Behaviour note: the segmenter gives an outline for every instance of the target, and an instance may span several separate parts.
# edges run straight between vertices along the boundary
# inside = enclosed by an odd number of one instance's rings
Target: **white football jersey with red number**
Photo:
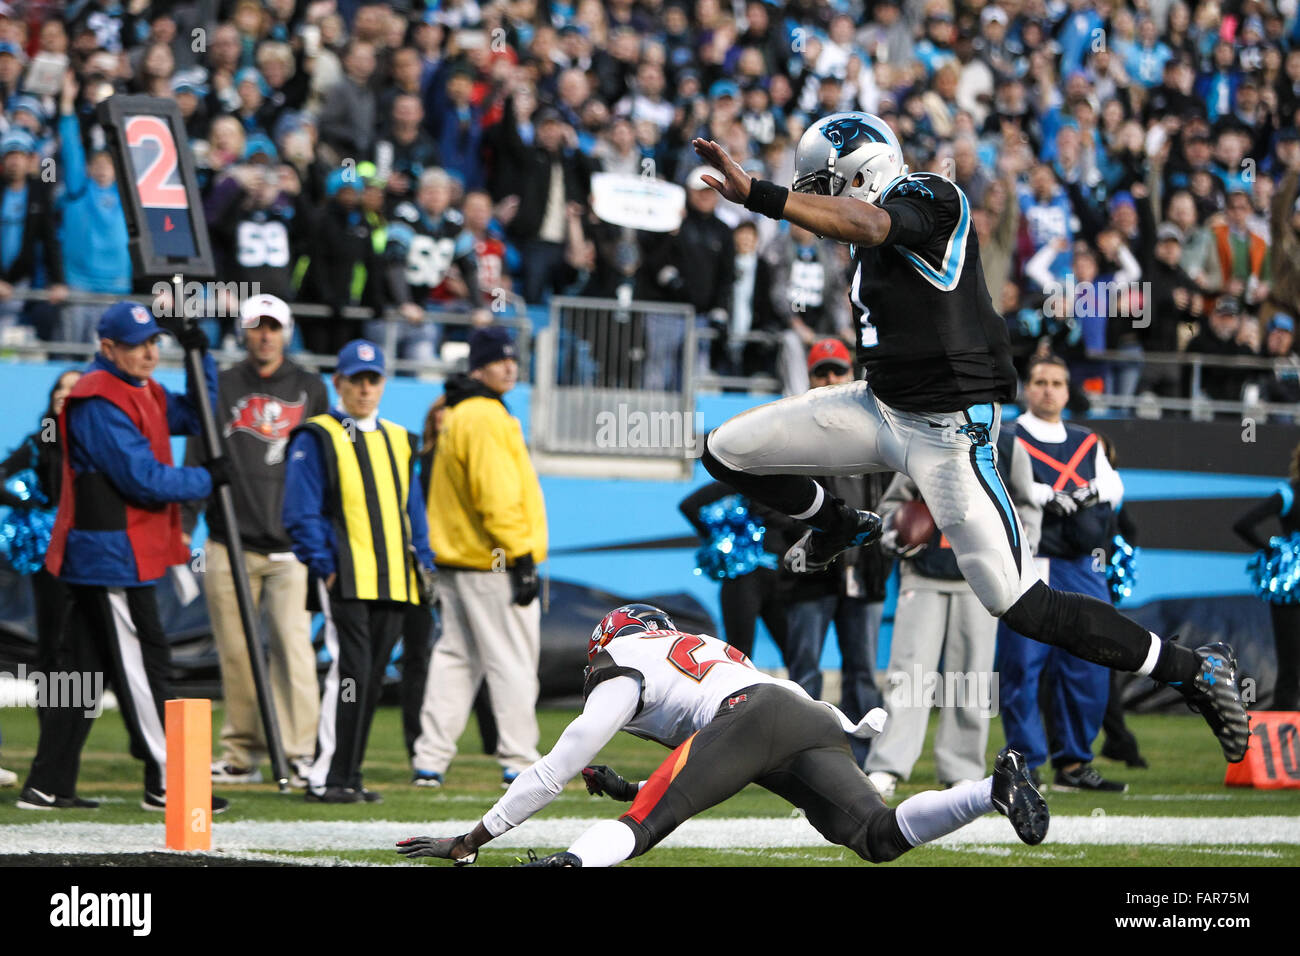
[[[641,704],[635,716],[623,729],[635,735],[675,748],[713,719],[724,699],[741,689],[759,683],[784,685],[803,697],[809,697],[798,684],[769,676],[757,670],[742,652],[715,637],[671,631],[652,631],[629,634],[612,640],[596,656],[589,671],[584,696],[604,680],[619,676],[631,676],[641,683]]]

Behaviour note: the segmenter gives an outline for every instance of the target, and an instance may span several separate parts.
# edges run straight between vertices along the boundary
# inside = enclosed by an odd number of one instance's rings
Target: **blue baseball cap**
[[[0,41],[0,54],[6,54],[11,55],[25,62],[27,58],[21,47],[17,44],[8,40]]]
[[[374,343],[362,338],[348,343],[338,354],[337,365],[337,372],[342,375],[348,377],[364,372],[375,372],[382,376],[385,372],[384,356],[380,347]]]
[[[20,94],[11,98],[9,102],[9,110],[12,115],[20,111],[26,111],[35,117],[43,125],[46,121],[46,111],[38,99],[28,94]]]
[[[182,92],[192,93],[201,98],[206,97],[209,91],[206,81],[206,71],[199,69],[195,69],[178,71],[172,76],[171,89],[173,93],[178,94]]]
[[[272,163],[278,162],[278,153],[274,144],[267,136],[260,134],[254,134],[248,138],[243,159],[247,162],[259,156],[266,157]]]
[[[151,311],[141,304],[130,301],[121,301],[110,306],[101,316],[97,325],[97,333],[101,339],[107,339],[129,345],[137,345],[165,331],[157,323]]]
[[[234,84],[236,88],[246,82],[253,82],[258,88],[262,96],[266,97],[270,95],[271,91],[270,87],[260,72],[255,67],[245,67],[237,72],[234,78]]]
[[[331,172],[326,183],[326,196],[332,198],[344,189],[350,189],[360,192],[363,187],[360,177],[355,169],[338,168]]]
[[[1268,330],[1270,332],[1278,330],[1295,333],[1295,322],[1291,315],[1284,312],[1277,312],[1269,319]]]
[[[728,80],[718,80],[710,86],[708,93],[709,99],[716,99],[725,96],[729,96],[733,98],[739,98],[739,88],[736,83]]]
[[[13,152],[31,153],[36,151],[36,140],[27,130],[15,127],[6,132],[0,140],[0,157]]]

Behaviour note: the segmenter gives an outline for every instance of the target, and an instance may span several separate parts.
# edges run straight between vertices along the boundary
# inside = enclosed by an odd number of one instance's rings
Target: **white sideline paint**
[[[1180,845],[1235,846],[1273,844],[1300,844],[1300,816],[1190,817],[1127,816],[1109,815],[1054,817],[1045,845]],[[391,848],[400,839],[421,834],[453,834],[471,829],[476,819],[425,823],[382,821],[218,821],[212,829],[214,851],[331,851]],[[122,853],[163,850],[162,828],[156,824],[43,823],[0,825],[0,853]],[[689,821],[663,841],[663,846],[720,849],[767,847],[810,847],[829,846],[803,817],[782,818],[719,818]],[[569,846],[594,821],[590,818],[556,818],[531,821],[495,840],[487,849]],[[936,842],[940,846],[1021,845],[1008,823],[1001,817],[987,816]]]

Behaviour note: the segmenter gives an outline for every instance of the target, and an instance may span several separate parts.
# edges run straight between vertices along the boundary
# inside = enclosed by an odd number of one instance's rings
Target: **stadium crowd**
[[[0,256],[3,323],[31,325],[40,339],[91,341],[94,309],[58,305],[67,290],[122,294],[133,286],[122,218],[94,104],[117,91],[175,98],[192,142],[222,280],[248,283],[290,301],[328,304],[334,316],[301,322],[308,349],[331,355],[360,330],[337,311],[348,304],[402,313],[401,357],[431,358],[443,335],[430,309],[466,311],[481,326],[516,295],[535,307],[556,293],[688,303],[715,336],[708,360],[716,373],[779,375],[786,393],[803,391],[802,352],[824,334],[854,339],[845,298],[847,249],[724,204],[697,178],[690,139],[715,138],[757,176],[789,181],[795,143],[808,124],[831,111],[857,108],[882,115],[897,131],[912,169],[944,172],[967,191],[991,297],[1010,325],[1021,362],[1044,350],[1067,356],[1076,386],[1091,391],[1186,395],[1192,384],[1182,368],[1139,361],[1144,351],[1285,358],[1290,368],[1209,370],[1199,384],[1207,398],[1239,399],[1246,385],[1267,401],[1300,400],[1295,360],[1296,317],[1300,314],[1300,25],[1294,4],[1171,0],[968,3],[934,0],[813,2],[612,0],[417,3],[255,0],[162,3],[77,0],[64,4],[0,5],[0,96],[4,103],[5,228]],[[594,171],[649,176],[688,187],[682,227],[671,235],[621,227],[596,219],[588,199]],[[70,73],[58,92],[32,92],[36,64],[66,57]],[[1131,362],[1090,361],[1094,349],[1127,352]],[[50,300],[23,304],[23,288],[47,288]]]

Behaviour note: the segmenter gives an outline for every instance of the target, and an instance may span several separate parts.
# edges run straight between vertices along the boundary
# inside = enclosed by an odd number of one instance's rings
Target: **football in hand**
[[[893,526],[897,533],[898,545],[902,548],[910,548],[929,543],[937,527],[924,500],[916,499],[905,503],[898,508],[893,517]]]

